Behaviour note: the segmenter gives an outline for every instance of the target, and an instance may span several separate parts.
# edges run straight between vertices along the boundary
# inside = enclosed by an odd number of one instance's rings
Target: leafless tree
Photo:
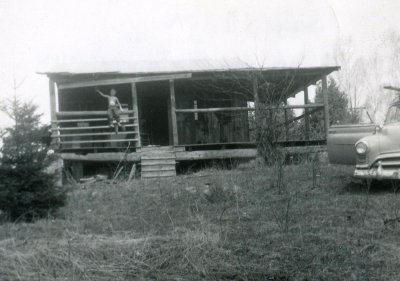
[[[364,84],[363,81],[365,77],[365,63],[363,59],[357,55],[352,38],[348,37],[338,43],[338,46],[336,52],[336,64],[341,66],[341,70],[336,74],[339,85],[342,90],[347,94],[349,102],[349,108],[352,110],[359,107],[364,101],[362,93]]]
[[[387,84],[396,85],[400,85],[400,33],[393,31],[388,33],[382,43],[375,48],[372,52],[366,53],[357,52],[355,48],[355,44],[350,37],[340,42],[337,49],[336,58],[336,63],[341,66],[341,70],[337,74],[337,79],[341,88],[348,96],[350,111],[360,107],[366,107],[371,117],[378,123],[382,121],[388,106],[394,97],[392,92],[383,90],[383,85]]]

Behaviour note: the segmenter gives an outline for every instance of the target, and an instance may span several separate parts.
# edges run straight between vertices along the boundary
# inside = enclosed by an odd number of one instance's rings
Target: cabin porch
[[[168,158],[174,158],[174,162],[214,159],[255,158],[257,154],[257,132],[267,129],[269,118],[274,114],[280,118],[275,141],[282,146],[325,145],[329,117],[327,109],[326,76],[337,67],[324,68],[264,71],[179,73],[156,75],[129,75],[107,74],[93,76],[87,75],[50,75],[50,90],[53,138],[55,144],[63,159],[71,163],[97,163],[126,161],[141,164],[149,151],[158,151],[166,147],[170,147]],[[107,117],[107,100],[96,93],[95,87],[107,94],[111,89],[115,89],[124,110],[120,113],[122,125],[117,132],[110,126]],[[308,87],[317,83],[321,81],[325,99],[323,104],[310,104],[308,97]],[[300,92],[304,92],[304,105],[288,105],[286,100]],[[294,110],[302,110],[301,114],[294,114]]]

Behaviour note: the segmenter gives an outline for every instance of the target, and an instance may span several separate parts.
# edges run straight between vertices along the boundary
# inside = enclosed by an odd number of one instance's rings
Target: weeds
[[[292,220],[291,215],[292,217],[292,206],[293,196],[289,193],[287,193],[284,197],[272,203],[271,209],[270,209],[276,223],[279,227],[280,229],[283,233],[288,234],[289,232],[290,223]]]
[[[321,178],[320,188],[311,189],[310,165],[295,165],[283,166],[281,177],[277,173],[277,167],[261,167],[227,171],[211,169],[189,176],[162,180],[144,181],[133,179],[129,185],[125,183],[114,185],[96,182],[83,189],[78,186],[71,188],[68,197],[68,205],[62,209],[62,218],[44,219],[31,224],[21,223],[16,224],[8,223],[0,225],[0,280],[229,280],[397,280],[400,273],[398,244],[399,222],[389,220],[398,217],[398,198],[391,192],[375,196],[370,192],[367,205],[364,192],[342,192],[349,179],[342,176],[342,168],[321,166],[322,171],[326,178]],[[271,182],[276,183],[281,178],[281,189],[277,183],[271,187]],[[381,222],[383,213],[387,222]],[[354,223],[365,220],[361,225]]]
[[[369,205],[370,193],[372,181],[371,179],[367,179],[365,182],[366,188],[366,192],[365,203],[363,211],[362,218],[363,223],[365,223],[366,215],[367,217],[367,212]]]
[[[320,173],[320,168],[319,155],[318,153],[314,153],[311,160],[312,179],[312,189],[317,188],[318,186],[317,180]]]

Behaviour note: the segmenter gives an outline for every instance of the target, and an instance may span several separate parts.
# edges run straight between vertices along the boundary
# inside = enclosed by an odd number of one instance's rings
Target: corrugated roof
[[[173,61],[169,60],[157,61],[126,61],[104,62],[86,62],[57,64],[45,71],[38,72],[42,74],[77,74],[100,73],[140,74],[149,73],[168,73],[191,72],[227,71],[234,70],[248,70],[252,69],[273,70],[298,69],[298,66],[292,67],[276,67],[254,66],[240,59],[237,58],[233,59],[209,59],[177,60]],[[305,67],[308,68],[340,68],[336,66],[320,66],[318,67]]]

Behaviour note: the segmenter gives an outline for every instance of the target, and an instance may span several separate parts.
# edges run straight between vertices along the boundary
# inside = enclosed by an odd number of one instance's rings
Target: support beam
[[[55,84],[50,78],[49,82],[49,86],[50,100],[50,108],[51,120],[54,121],[57,119],[56,116],[57,109],[56,106],[56,97],[55,88]]]
[[[194,113],[198,112],[199,113],[204,112],[202,113],[210,112],[214,112],[235,111],[257,111],[257,108],[241,107],[224,107],[222,108],[201,108],[193,109],[195,108],[181,109],[176,109],[177,114],[178,113]],[[265,107],[265,109],[277,110],[284,109],[294,109],[315,108],[319,108],[324,106],[324,104],[310,104],[306,105],[289,105],[277,107]]]
[[[103,140],[85,140],[67,141],[61,141],[60,144],[75,144],[92,143],[107,143],[124,142],[136,142],[139,140],[137,139],[107,139]]]
[[[249,159],[257,157],[257,149],[253,148],[249,149],[230,149],[212,150],[194,151],[190,151],[176,152],[176,160],[179,161],[197,160],[214,159],[234,159],[245,158]]]
[[[302,114],[287,121],[287,124],[289,124],[296,121],[301,119],[305,117],[305,114]],[[324,107],[319,107],[321,108],[316,108],[314,109],[309,111],[308,114],[310,115],[315,113],[321,110],[324,110]]]
[[[256,75],[255,74],[252,78],[252,87],[254,99],[255,117],[256,130],[255,139],[256,144],[258,145],[260,139],[262,127],[261,124],[260,100],[258,90],[258,79]]]
[[[50,136],[53,138],[57,138],[74,137],[79,137],[104,136],[110,136],[115,135],[115,132],[99,132],[97,133],[92,132],[88,133],[84,133],[68,134],[59,134],[57,133]],[[126,131],[121,131],[123,132],[118,132],[118,135],[132,135],[137,133],[130,131],[132,132]]]
[[[57,111],[56,94],[55,84],[50,78],[49,80],[49,86],[50,102],[50,106],[51,124],[51,129],[53,133],[57,133],[58,126],[57,125],[57,114],[56,116]],[[53,141],[54,142],[55,142],[54,138]]]
[[[284,108],[284,112],[285,126],[285,140],[288,141],[289,139],[289,127],[287,110],[288,109]],[[285,100],[285,106],[287,106],[287,100]]]
[[[178,145],[178,135],[177,126],[176,109],[175,90],[174,84],[174,80],[170,80],[170,100],[171,112],[172,130],[172,134],[173,144],[174,146]]]
[[[204,112],[202,113],[212,112],[231,111],[254,111],[254,108],[242,107],[227,107],[223,108],[199,108],[181,109],[176,109],[176,112],[179,113],[199,113]]]
[[[69,169],[71,172],[74,179],[78,182],[83,176],[83,163],[79,162],[71,162],[69,165]]]
[[[326,137],[328,137],[329,129],[329,105],[328,101],[327,82],[327,76],[322,76],[322,91],[324,103],[324,117],[325,129]]]
[[[305,139],[308,140],[309,140],[310,134],[310,126],[309,113],[307,108],[304,109],[305,121]],[[304,90],[304,104],[308,104],[309,103],[308,92],[308,87],[305,87]]]
[[[190,73],[184,73],[180,74],[157,75],[147,76],[135,77],[119,78],[99,80],[88,81],[76,82],[65,82],[59,84],[58,89],[67,89],[76,88],[89,87],[109,85],[125,84],[132,83],[143,82],[158,81],[162,81],[174,79],[180,79],[191,78],[192,74]]]
[[[312,108],[319,108],[324,106],[324,104],[316,103],[315,104],[299,105],[289,105],[284,107],[284,108],[289,109],[295,109]],[[271,107],[273,109],[277,107]]]
[[[125,153],[123,152],[107,152],[105,153],[90,153],[86,154],[66,153],[61,153],[61,157],[63,160],[76,161],[81,161],[102,162],[112,162],[125,160],[129,162],[136,162],[140,161],[140,153],[136,152]]]
[[[108,118],[87,118],[83,119],[72,119],[60,120],[52,121],[52,123],[67,123],[84,122],[93,122],[108,121]],[[124,119],[127,120],[135,120],[135,117],[128,117]]]
[[[138,103],[137,92],[136,83],[132,83],[131,86],[132,102],[133,118],[134,116],[133,123],[134,125],[136,119],[136,125],[135,130],[137,137],[138,141],[136,143],[136,147],[141,147],[140,125],[140,123],[138,111]]]
[[[168,123],[168,143],[171,144],[173,143],[173,133],[172,122],[171,105],[171,99],[167,99],[167,105]]]
[[[98,129],[108,129],[111,127],[107,125],[108,126],[96,126],[78,127],[66,127],[56,128],[56,131],[68,131],[72,130],[74,131],[79,130],[77,131],[86,130],[91,129],[89,130]],[[136,127],[137,125],[137,123],[133,124],[128,124],[124,125],[125,128],[132,127]]]
[[[255,76],[253,76],[252,83],[254,99],[255,114],[256,120],[260,118],[260,102],[258,90],[258,78]]]
[[[56,115],[58,117],[73,117],[80,116],[78,117],[85,116],[107,116],[107,111],[64,111],[60,112],[57,112]],[[124,114],[130,114],[134,113],[133,110],[125,110],[121,113]]]

